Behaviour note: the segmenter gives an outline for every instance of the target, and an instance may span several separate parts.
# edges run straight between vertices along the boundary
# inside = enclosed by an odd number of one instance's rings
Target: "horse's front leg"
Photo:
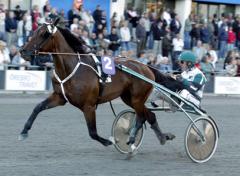
[[[28,132],[31,128],[33,124],[33,123],[37,116],[41,111],[55,107],[60,105],[64,105],[66,102],[66,100],[60,95],[55,92],[54,92],[46,99],[37,105],[35,107],[32,113],[29,118],[25,124],[23,129],[21,133],[20,132],[19,140],[23,140],[27,138],[28,136]]]
[[[89,105],[85,105],[82,110],[84,114],[88,129],[90,137],[95,140],[96,140],[105,146],[111,145],[113,143],[110,140],[106,139],[103,138],[98,135],[96,125],[96,117],[95,106]]]

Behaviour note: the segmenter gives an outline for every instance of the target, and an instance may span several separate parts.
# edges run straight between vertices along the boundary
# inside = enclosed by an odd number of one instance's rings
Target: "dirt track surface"
[[[143,143],[138,154],[130,161],[125,160],[125,155],[120,154],[113,146],[105,147],[97,142],[90,139],[82,112],[69,104],[63,107],[59,107],[42,112],[38,117],[29,133],[29,138],[24,141],[17,141],[18,135],[35,105],[48,95],[0,95],[0,176],[76,176],[82,175],[99,176],[121,176],[125,175],[138,176],[143,175],[150,176],[226,176],[239,176],[240,166],[240,138],[239,134],[240,114],[239,116],[240,101],[240,97],[216,97],[212,96],[204,98],[203,106],[214,118],[218,125],[220,132],[219,144],[215,154],[211,160],[203,164],[197,164],[192,162],[187,156],[184,149],[184,135],[189,121],[182,113],[167,113],[165,112],[157,113],[159,125],[165,131],[172,132],[178,137],[174,140],[161,147],[154,134],[148,124]],[[110,136],[111,128],[114,118],[109,105],[105,104],[99,106],[97,112],[97,121],[98,131],[100,135],[106,138]],[[118,100],[113,103],[117,112],[127,108]]]

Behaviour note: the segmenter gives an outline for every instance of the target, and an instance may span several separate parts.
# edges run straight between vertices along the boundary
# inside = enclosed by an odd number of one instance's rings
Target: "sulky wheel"
[[[120,152],[126,154],[129,152],[129,145],[126,144],[128,140],[130,132],[132,128],[135,124],[136,118],[135,112],[132,110],[125,110],[121,112],[117,115],[117,116],[113,123],[112,130],[112,137],[114,138],[115,144],[115,148]],[[136,137],[135,142],[136,149],[138,149],[142,143],[144,131],[144,130],[143,126],[138,132]]]
[[[216,149],[219,135],[218,134],[218,130],[216,124],[211,118],[204,117],[200,117],[196,119],[195,118],[194,122],[198,129],[198,131],[192,122],[189,125],[186,132],[185,139],[185,147],[187,154],[190,158],[193,161],[199,163],[203,163],[208,161],[213,155]]]

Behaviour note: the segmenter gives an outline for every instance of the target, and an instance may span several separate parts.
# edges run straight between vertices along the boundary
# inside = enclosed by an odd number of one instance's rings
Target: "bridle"
[[[23,46],[20,50],[20,51],[24,51],[24,54],[30,56],[36,56],[40,54],[41,54],[40,50],[45,44],[49,42],[49,41],[53,36],[56,32],[57,31],[57,27],[50,23],[45,23],[42,25],[46,25],[47,29],[47,30],[44,34],[43,33],[45,40],[43,40],[40,44],[36,45],[36,43],[33,47],[33,49],[27,49],[29,50],[22,49],[25,47]]]

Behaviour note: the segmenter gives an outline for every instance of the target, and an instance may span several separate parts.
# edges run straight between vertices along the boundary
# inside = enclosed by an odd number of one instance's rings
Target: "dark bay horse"
[[[59,79],[55,77],[52,78],[53,92],[49,97],[36,106],[26,123],[19,137],[20,141],[24,139],[28,136],[28,132],[31,128],[35,119],[41,111],[65,104],[67,101],[81,110],[84,114],[88,129],[91,138],[100,142],[105,146],[112,144],[110,140],[100,137],[97,132],[96,123],[96,111],[97,104],[105,103],[119,97],[129,106],[135,110],[137,116],[136,119],[136,124],[131,132],[128,144],[132,144],[134,143],[137,131],[141,128],[144,122],[148,121],[161,143],[162,145],[168,140],[173,139],[174,135],[167,133],[163,133],[160,129],[156,120],[155,114],[147,109],[144,104],[152,90],[153,86],[152,85],[129,74],[116,69],[116,74],[112,76],[112,82],[104,85],[101,92],[100,87],[99,78],[94,69],[97,66],[92,57],[88,52],[89,49],[82,39],[77,38],[66,29],[62,29],[56,26],[58,21],[57,19],[56,21],[50,24],[44,24],[33,34],[32,38],[21,50],[21,54],[27,61],[30,57],[42,52],[46,52],[53,53],[53,59],[55,67],[55,72]],[[124,59],[126,60],[116,58],[116,64],[121,64],[153,80],[156,80],[166,86],[175,87],[174,85],[168,84],[169,80],[166,76],[156,71],[152,70],[147,66],[133,60]],[[72,77],[62,84],[63,90],[59,81],[63,80],[70,75]],[[81,62],[80,66],[75,70],[75,74],[71,75],[71,74],[76,67],[76,65]],[[64,55],[63,53],[70,53]],[[78,55],[75,53],[81,53]]]

